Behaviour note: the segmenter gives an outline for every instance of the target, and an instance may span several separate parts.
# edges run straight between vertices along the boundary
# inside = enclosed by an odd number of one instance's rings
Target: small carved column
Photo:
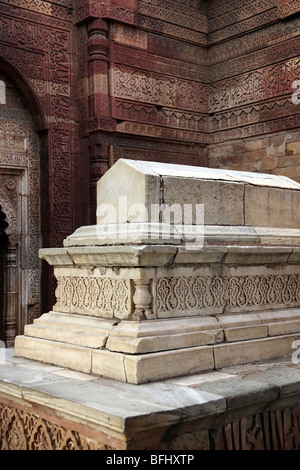
[[[17,329],[18,321],[18,284],[17,261],[17,247],[10,247],[7,249],[6,262],[6,279],[5,286],[6,310],[6,314],[4,323],[5,339],[6,347],[12,347],[14,343],[14,339],[18,332],[18,327]]]
[[[95,206],[96,196],[96,186],[98,181],[105,173],[108,169],[109,163],[110,133],[116,129],[116,123],[111,116],[111,105],[109,93],[109,40],[108,36],[109,26],[108,22],[100,18],[91,20],[88,26],[88,68],[89,90],[89,122],[87,131],[89,134],[89,148],[91,163],[91,178],[92,206]]]
[[[135,291],[133,297],[134,306],[135,306],[133,314],[133,320],[138,320],[151,319],[155,317],[155,315],[152,310],[152,296],[150,292],[150,280],[134,280],[135,286]]]
[[[93,19],[88,27],[88,63],[89,85],[90,109],[90,117],[92,118],[96,116],[110,118],[110,108],[108,88],[108,26],[107,22],[101,19]]]

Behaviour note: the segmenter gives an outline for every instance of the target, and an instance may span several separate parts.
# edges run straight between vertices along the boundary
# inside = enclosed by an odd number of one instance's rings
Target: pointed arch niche
[[[2,236],[0,287],[0,340],[4,341],[7,347],[13,346],[15,336],[23,333],[25,325],[32,322],[40,313],[40,262],[38,256],[40,242],[40,142],[37,130],[37,122],[38,110],[31,107],[34,101],[26,84],[14,69],[10,69],[9,65],[0,59],[0,83],[1,87],[0,112],[0,223],[2,218],[6,227]]]

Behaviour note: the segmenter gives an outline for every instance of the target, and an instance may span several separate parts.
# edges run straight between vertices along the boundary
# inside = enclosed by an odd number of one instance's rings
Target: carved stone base
[[[143,321],[118,321],[111,319],[99,319],[82,315],[75,315],[53,312],[45,314],[31,325],[26,326],[25,335],[16,338],[15,355],[25,357],[87,373],[136,384],[236,365],[277,358],[287,355],[292,351],[293,344],[300,332],[300,309],[291,309],[271,312],[256,312],[251,314],[222,315],[214,317],[184,317],[180,319],[162,319]]]

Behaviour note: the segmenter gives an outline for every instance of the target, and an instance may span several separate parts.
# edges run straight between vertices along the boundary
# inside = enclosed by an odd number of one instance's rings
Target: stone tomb
[[[120,159],[99,181],[97,191],[97,225],[80,228],[66,239],[62,248],[40,250],[40,256],[53,266],[58,285],[56,293],[57,301],[51,312],[44,314],[31,325],[26,326],[24,335],[15,339],[15,355],[107,378],[137,384],[218,369],[234,365],[273,359],[292,354],[294,342],[300,332],[300,185],[286,177],[185,166],[125,160]]]

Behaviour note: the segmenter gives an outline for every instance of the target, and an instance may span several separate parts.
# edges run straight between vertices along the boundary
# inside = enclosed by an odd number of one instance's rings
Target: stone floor
[[[0,398],[5,397],[16,402],[36,407],[39,406],[54,410],[56,415],[85,424],[121,440],[132,439],[137,433],[151,430],[163,424],[164,429],[179,423],[214,415],[220,415],[231,410],[264,402],[273,402],[281,397],[297,396],[300,392],[300,366],[293,364],[290,357],[267,363],[260,363],[231,367],[225,369],[151,383],[139,385],[124,383],[76,372],[59,367],[15,357],[13,349],[0,349]]]

